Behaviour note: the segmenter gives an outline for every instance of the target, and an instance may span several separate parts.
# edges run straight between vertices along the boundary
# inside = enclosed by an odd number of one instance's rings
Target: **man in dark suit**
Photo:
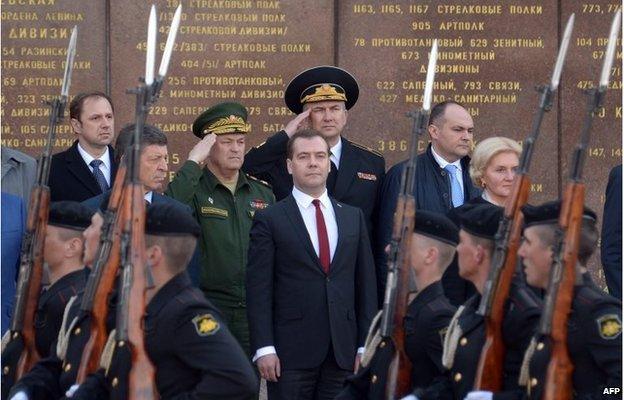
[[[418,156],[415,176],[414,193],[417,208],[430,211],[446,214],[451,210],[480,195],[480,190],[473,186],[469,174],[470,152],[473,136],[474,125],[472,117],[463,106],[453,101],[445,101],[434,106],[431,111],[428,128],[431,141],[425,152]],[[384,277],[379,283],[379,290],[385,289],[386,259],[384,250],[391,238],[393,218],[399,192],[401,177],[406,161],[394,165],[388,172],[382,188],[379,216],[376,228],[375,253],[378,276]],[[445,293],[453,305],[461,305],[474,291],[467,282],[459,277],[457,263],[452,263],[446,271],[442,279]]]
[[[320,66],[303,71],[290,82],[285,93],[285,102],[289,109],[298,115],[279,132],[260,145],[251,149],[244,158],[243,170],[248,173],[271,184],[277,201],[290,195],[293,185],[293,180],[286,167],[286,146],[289,139],[298,129],[308,127],[318,131],[326,138],[330,147],[331,170],[326,185],[330,196],[337,200],[362,209],[367,224],[369,235],[372,239],[374,215],[378,204],[378,195],[385,173],[385,162],[381,154],[371,149],[348,140],[341,135],[347,123],[348,110],[355,105],[359,92],[358,84],[353,76],[346,71],[333,66]]]
[[[159,129],[152,125],[146,124],[140,139],[140,144],[141,148],[139,161],[140,167],[139,177],[144,187],[144,198],[148,203],[157,202],[174,202],[181,204],[175,200],[165,196],[159,193],[164,191],[167,181],[168,163],[168,141],[166,135]],[[122,156],[129,151],[129,147],[132,143],[135,130],[135,124],[128,124],[120,130],[116,143],[115,165],[119,165],[121,161]],[[99,208],[106,195],[110,190],[106,190],[105,193],[95,196],[84,201],[83,203],[95,210]]]
[[[622,165],[620,164],[612,169],[610,173],[606,191],[603,218],[601,240],[601,258],[607,286],[611,295],[620,300],[622,299],[622,189]]]
[[[70,148],[53,156],[51,161],[50,174],[48,184],[50,188],[52,201],[70,200],[80,202],[108,190],[112,184],[116,171],[117,166],[115,162],[113,149],[110,145],[114,137],[114,118],[112,101],[106,94],[98,92],[79,93],[70,104],[70,122],[77,139]]]
[[[304,130],[292,136],[287,145],[287,169],[293,175],[294,187],[291,195],[267,209],[256,212],[251,230],[246,282],[248,313],[253,356],[262,377],[266,379],[269,399],[332,399],[338,394],[346,377],[357,367],[368,329],[377,305],[374,269],[364,216],[360,210],[329,198],[325,184],[330,169],[329,145],[320,133],[312,130]]]

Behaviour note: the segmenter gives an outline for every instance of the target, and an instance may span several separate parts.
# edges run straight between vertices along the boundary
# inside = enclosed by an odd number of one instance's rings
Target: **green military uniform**
[[[201,256],[201,276],[200,287],[208,299],[220,309],[229,328],[247,353],[249,353],[249,334],[247,322],[245,292],[245,276],[250,229],[255,211],[265,208],[274,203],[274,196],[269,185],[240,172],[234,193],[218,180],[208,168],[202,168],[193,161],[186,161],[168,187],[167,194],[192,207],[203,231],[199,241]],[[246,121],[246,113],[244,108],[235,108],[229,103],[226,108],[221,104],[210,109],[199,117],[194,126],[194,131],[200,130],[198,134],[215,133],[213,129],[203,132],[201,127],[214,119],[215,115],[223,116],[234,121],[233,116],[243,113]],[[234,131],[228,131],[223,123],[217,123],[221,134],[232,133],[239,133],[232,124]]]

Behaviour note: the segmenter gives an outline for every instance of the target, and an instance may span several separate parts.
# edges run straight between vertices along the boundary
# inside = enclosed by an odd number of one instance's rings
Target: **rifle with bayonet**
[[[523,222],[521,207],[527,203],[530,186],[530,179],[528,172],[536,141],[539,135],[542,120],[545,113],[551,109],[553,95],[558,87],[562,70],[574,23],[574,14],[572,14],[567,23],[550,83],[539,87],[540,99],[537,113],[534,117],[530,134],[523,143],[523,148],[518,171],[514,179],[511,193],[506,202],[503,217],[499,224],[495,239],[495,245],[488,277],[477,313],[483,316],[486,328],[485,339],[476,373],[474,386],[475,390],[483,390],[495,392],[501,390],[503,385],[503,368],[505,352],[502,330],[505,307],[516,267],[517,257]]]
[[[422,136],[427,129],[429,117],[435,69],[437,58],[437,40],[434,40],[430,56],[426,79],[424,99],[422,109],[408,114],[413,120],[412,136],[410,146],[410,156],[402,172],[399,194],[394,219],[393,231],[388,256],[388,271],[380,329],[380,333],[383,345],[392,345],[394,353],[388,368],[385,396],[388,400],[400,398],[408,394],[411,389],[411,373],[412,365],[405,351],[405,334],[403,322],[408,307],[408,296],[411,290],[410,279],[410,248],[415,222],[416,206],[413,194],[417,156],[418,138]]]
[[[160,67],[158,76],[155,80],[153,71],[156,43],[156,11],[153,5],[149,17],[147,46],[146,71],[144,82],[129,92],[136,95],[134,140],[130,150],[127,154],[128,172],[122,203],[122,213],[128,216],[122,228],[120,247],[120,257],[122,273],[116,327],[116,342],[118,347],[128,345],[131,357],[131,366],[128,376],[128,399],[157,399],[158,395],[155,380],[155,369],[146,351],[143,327],[143,320],[145,312],[145,292],[153,285],[146,261],[145,248],[145,206],[143,185],[140,179],[140,145],[149,106],[156,101],[165,76],[173,48],[181,14],[181,5],[177,9],[173,19]]]
[[[110,195],[107,207],[103,214],[103,222],[98,247],[92,268],[85,288],[80,307],[80,312],[85,315],[89,315],[89,337],[83,351],[77,374],[76,382],[80,384],[84,381],[87,375],[93,373],[98,369],[100,357],[108,337],[106,322],[109,310],[108,303],[108,298],[113,289],[120,263],[120,242],[121,228],[128,217],[120,212],[127,167],[123,158],[118,169]]]
[[[19,272],[14,307],[7,341],[3,340],[2,358],[3,372],[3,381],[14,382],[30,369],[40,358],[35,343],[34,319],[41,291],[41,285],[43,274],[43,248],[48,218],[50,199],[50,191],[48,184],[53,147],[55,142],[57,125],[63,117],[68,95],[73,67],[73,62],[76,50],[77,28],[74,25],[68,47],[61,95],[48,103],[50,107],[47,142],[43,153],[38,161],[37,178],[29,202],[26,228],[22,241]],[[3,391],[7,385],[3,382]]]
[[[584,207],[585,186],[582,180],[582,173],[590,136],[591,127],[594,115],[601,107],[608,84],[616,45],[621,17],[621,11],[617,11],[612,23],[605,57],[598,87],[587,91],[588,100],[580,139],[573,152],[570,174],[562,202],[557,230],[557,242],[553,249],[553,259],[544,307],[539,326],[539,335],[551,337],[552,347],[549,363],[547,367],[543,400],[561,400],[573,398],[572,381],[573,365],[570,358],[567,345],[568,319],[571,308],[574,286],[577,274],[577,259]]]

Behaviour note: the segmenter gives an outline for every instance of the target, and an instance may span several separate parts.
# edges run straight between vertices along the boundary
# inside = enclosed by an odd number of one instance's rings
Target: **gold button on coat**
[[[468,342],[467,338],[463,337],[462,339],[461,337],[460,344],[461,346],[465,346]]]
[[[372,383],[376,383],[378,379],[376,375],[372,375],[371,380]]]
[[[537,386],[538,382],[539,381],[535,378],[532,378],[530,382],[530,384],[532,387]]]
[[[544,343],[540,342],[536,345],[538,346],[536,347],[538,351],[541,351],[544,347]]]
[[[457,383],[458,382],[462,379],[462,374],[458,372],[454,375],[454,379]]]
[[[67,364],[66,364],[64,368],[65,372],[67,372],[71,370],[71,364],[69,363]]]

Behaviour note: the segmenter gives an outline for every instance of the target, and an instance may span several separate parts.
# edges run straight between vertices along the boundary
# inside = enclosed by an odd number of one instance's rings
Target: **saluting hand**
[[[288,136],[288,137],[292,137],[297,130],[307,128],[308,126],[308,118],[312,109],[308,109],[295,117],[295,118],[288,122],[284,129]]]
[[[271,354],[260,357],[256,361],[256,363],[259,371],[262,378],[266,379],[267,381],[276,382],[281,374],[281,368],[279,359],[276,354]]]
[[[193,161],[200,165],[202,165],[208,157],[211,149],[214,144],[216,140],[216,136],[212,133],[207,135],[191,149],[188,156],[188,160]]]

